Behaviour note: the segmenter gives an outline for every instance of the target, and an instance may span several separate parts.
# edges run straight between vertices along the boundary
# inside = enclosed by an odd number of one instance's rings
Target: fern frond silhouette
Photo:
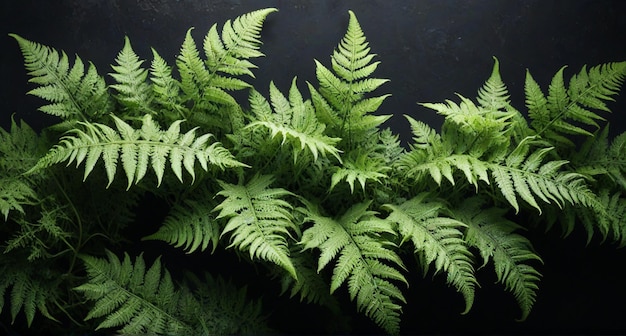
[[[399,330],[401,303],[406,303],[401,291],[392,281],[408,284],[400,270],[404,270],[404,266],[400,258],[392,248],[392,242],[379,240],[380,236],[396,234],[390,222],[375,216],[375,212],[368,209],[370,201],[353,205],[339,218],[335,219],[321,215],[317,209],[301,209],[313,225],[303,232],[301,243],[305,249],[318,248],[321,252],[318,262],[318,272],[327,266],[333,259],[337,258],[333,271],[330,289],[332,293],[347,281],[348,291],[352,300],[356,301],[357,309],[369,317],[381,327],[391,334],[397,334]]]

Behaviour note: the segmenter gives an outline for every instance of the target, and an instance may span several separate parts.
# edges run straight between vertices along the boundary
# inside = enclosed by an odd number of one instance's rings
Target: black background
[[[268,16],[262,35],[266,57],[254,62],[259,66],[251,83],[262,92],[266,92],[270,80],[274,80],[279,88],[286,90],[293,76],[298,76],[301,89],[306,81],[315,82],[313,58],[329,65],[329,56],[345,32],[349,8],[355,12],[374,52],[382,62],[375,75],[392,80],[377,92],[394,94],[381,106],[380,113],[395,115],[388,124],[405,142],[410,139],[409,128],[402,115],[406,114],[437,127],[443,120],[433,112],[419,106],[415,102],[439,102],[453,97],[456,92],[472,98],[490,73],[494,55],[501,61],[501,74],[511,93],[513,105],[524,112],[523,84],[526,68],[545,90],[555,72],[567,64],[567,79],[584,65],[626,60],[626,1],[578,0],[508,0],[339,1],[325,0],[261,1],[229,0],[221,1],[179,0],[4,0],[0,6],[0,79],[1,125],[6,126],[12,113],[37,128],[46,125],[52,118],[35,111],[42,101],[24,94],[30,89],[17,43],[6,35],[11,32],[93,62],[102,74],[106,73],[123,44],[123,36],[129,36],[136,52],[145,59],[151,60],[150,46],[154,48],[172,65],[188,27],[195,27],[194,36],[199,44],[211,25],[262,7],[277,7],[280,11]],[[488,333],[625,334],[626,276],[623,271],[626,253],[607,243],[601,245],[595,238],[587,248],[581,228],[568,238],[562,241],[557,231],[527,233],[546,265],[540,267],[543,277],[536,305],[528,320],[521,323],[513,320],[520,315],[513,298],[497,284],[489,266],[478,272],[482,287],[478,290],[474,309],[468,315],[459,315],[463,308],[462,297],[444,285],[444,278],[412,278],[403,317],[403,333]],[[324,313],[304,305],[274,299],[276,286],[267,289],[256,284],[256,292],[267,291],[266,302],[273,311],[276,326],[288,332],[324,332]],[[614,113],[608,116],[613,135],[626,130],[622,115],[626,110],[626,100],[623,93],[610,107]],[[354,333],[378,332],[367,319],[354,314]],[[198,265],[196,256],[187,266],[201,270],[207,264]],[[169,254],[169,247],[147,244],[147,248],[156,247]],[[246,283],[245,272],[239,282]]]

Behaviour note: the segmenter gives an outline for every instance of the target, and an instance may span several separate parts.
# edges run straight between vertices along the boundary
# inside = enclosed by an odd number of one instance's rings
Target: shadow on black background
[[[92,61],[103,75],[123,45],[123,37],[128,34],[136,53],[151,60],[150,46],[172,64],[188,28],[193,26],[195,39],[200,42],[211,25],[261,7],[278,7],[280,11],[269,16],[262,34],[266,58],[255,61],[258,67],[252,85],[266,93],[270,79],[285,90],[294,76],[298,76],[301,89],[306,81],[315,81],[313,58],[328,64],[330,54],[345,32],[349,9],[354,10],[374,52],[382,62],[375,75],[392,80],[377,92],[394,94],[381,106],[380,113],[395,115],[388,125],[406,141],[410,140],[409,127],[401,115],[406,114],[438,127],[442,120],[430,110],[417,106],[415,102],[437,102],[454,97],[455,91],[472,98],[490,73],[493,55],[500,59],[502,76],[512,95],[513,105],[524,112],[523,86],[525,70],[529,69],[537,81],[545,88],[556,71],[563,65],[569,66],[566,76],[570,76],[584,65],[626,60],[626,1],[543,0],[513,1],[486,0],[370,1],[253,1],[235,0],[213,1],[169,0],[4,0],[0,6],[0,65],[2,116],[1,125],[6,126],[13,112],[36,128],[44,127],[52,118],[35,111],[41,101],[24,93],[30,90],[18,46],[6,34],[12,32]],[[482,286],[477,292],[474,309],[465,317],[459,314],[463,309],[462,297],[446,286],[442,276],[423,279],[413,272],[401,329],[407,334],[486,333],[626,334],[625,308],[626,296],[624,265],[626,253],[608,244],[600,245],[596,239],[586,248],[582,230],[578,229],[569,239],[561,240],[556,230],[545,234],[533,231],[527,234],[546,263],[540,269],[544,275],[535,308],[526,322],[514,322],[519,313],[512,296],[497,285],[489,267],[478,271]],[[267,289],[258,284],[250,284],[252,292],[268,292],[265,297],[276,321],[289,321],[275,325],[288,333],[323,333],[327,313],[306,305],[292,304],[285,299],[274,300],[276,288]],[[607,117],[615,134],[626,130],[622,115],[626,110],[624,93],[609,107],[615,112]],[[367,319],[354,314],[352,323],[355,334],[378,332]],[[187,260],[188,267],[204,268],[203,256]],[[162,250],[167,247],[150,243],[144,248]]]

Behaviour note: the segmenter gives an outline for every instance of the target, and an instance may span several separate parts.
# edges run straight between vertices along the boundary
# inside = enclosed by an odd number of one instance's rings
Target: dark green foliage
[[[261,57],[261,30],[266,17],[277,9],[258,10],[226,22],[220,31],[215,23],[205,35],[200,49],[189,29],[172,66],[153,49],[149,63],[134,52],[128,36],[106,79],[77,56],[72,67],[66,54],[12,34],[23,53],[27,71],[36,87],[29,93],[48,101],[40,110],[62,120],[38,134],[23,123],[12,121],[10,130],[0,130],[0,212],[3,217],[0,268],[0,313],[19,323],[34,327],[38,313],[53,323],[71,323],[78,330],[102,329],[123,334],[209,335],[270,332],[264,321],[269,315],[259,300],[247,300],[247,292],[216,276],[191,274],[174,265],[169,272],[158,257],[148,266],[140,253],[133,261],[128,251],[142,248],[126,230],[130,227],[154,244],[167,243],[190,254],[225,250],[252,264],[258,272],[244,277],[251,285],[269,272],[277,291],[327,308],[336,316],[346,311],[334,294],[344,289],[358,310],[389,334],[399,334],[409,272],[440,274],[465,299],[464,313],[471,313],[482,270],[492,268],[502,288],[512,293],[520,308],[522,321],[529,315],[537,298],[542,260],[523,230],[560,226],[566,235],[581,225],[591,239],[597,232],[604,239],[626,246],[626,163],[626,133],[611,139],[601,114],[626,78],[626,61],[584,68],[565,85],[565,69],[558,70],[545,94],[528,72],[525,87],[527,114],[513,108],[497,62],[474,100],[463,96],[440,103],[422,103],[446,118],[439,131],[407,115],[414,137],[408,148],[401,147],[396,133],[380,127],[390,116],[377,113],[388,94],[374,93],[389,80],[371,77],[379,64],[354,13],[349,11],[348,29],[330,58],[330,67],[315,60],[317,83],[306,82],[309,98],[298,88],[296,76],[286,92],[269,83],[268,99],[245,80],[254,76],[253,58]],[[163,223],[140,223],[135,216],[141,202],[149,199],[163,206]],[[235,90],[249,90],[248,101],[238,102]],[[218,270],[212,260],[201,259],[206,271]]]

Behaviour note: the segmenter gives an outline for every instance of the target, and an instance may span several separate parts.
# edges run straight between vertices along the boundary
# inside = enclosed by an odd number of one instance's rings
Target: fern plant
[[[268,7],[210,27],[199,48],[190,28],[172,65],[153,48],[151,62],[140,58],[127,36],[108,77],[99,75],[94,65],[76,57],[72,66],[65,53],[12,34],[23,53],[26,68],[35,87],[29,93],[47,101],[40,111],[59,117],[59,122],[37,133],[23,122],[12,121],[10,129],[0,131],[0,211],[3,217],[0,270],[7,275],[0,280],[0,313],[12,323],[50,330],[69,322],[78,330],[105,330],[125,334],[225,334],[271,332],[271,318],[260,300],[252,300],[234,284],[267,282],[266,300],[281,294],[323,307],[335,315],[345,314],[346,300],[387,334],[400,334],[411,273],[437,274],[465,300],[464,314],[470,314],[483,272],[492,269],[502,288],[512,293],[525,320],[530,315],[539,291],[543,261],[523,230],[545,230],[557,225],[567,234],[582,224],[590,239],[599,232],[603,239],[626,245],[626,198],[625,133],[611,139],[602,114],[626,78],[626,61],[584,68],[565,85],[564,68],[555,74],[546,94],[528,72],[526,76],[526,114],[513,107],[496,58],[490,75],[474,99],[462,96],[440,103],[421,103],[445,117],[439,131],[407,114],[414,138],[405,148],[385,123],[389,118],[380,108],[389,94],[376,92],[389,80],[372,77],[380,62],[376,58],[354,13],[350,11],[347,31],[330,57],[330,66],[315,59],[316,81],[307,81],[308,94],[300,90],[296,76],[285,92],[270,81],[268,96],[244,80],[254,76],[253,58],[261,57],[261,31],[266,18],[277,10]],[[161,243],[200,257],[205,270],[200,275],[163,261],[176,251],[163,250]],[[222,251],[235,254],[247,272],[244,279],[222,280],[216,261]],[[141,222],[142,204],[158,204],[166,213],[161,223]],[[147,263],[141,252],[129,252],[156,245],[164,254]],[[248,101],[239,102],[234,90],[249,90]],[[157,244],[134,246],[140,240]]]

